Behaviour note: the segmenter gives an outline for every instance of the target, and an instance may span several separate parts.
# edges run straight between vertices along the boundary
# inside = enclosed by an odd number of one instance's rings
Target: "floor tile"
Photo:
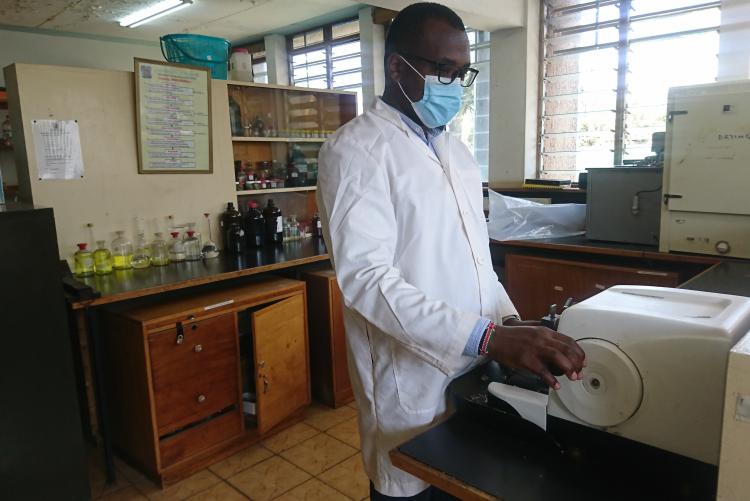
[[[304,442],[281,453],[282,457],[309,473],[313,475],[317,475],[357,453],[357,450],[330,436],[325,434],[320,434]]]
[[[208,489],[221,481],[221,479],[210,471],[206,469],[198,472],[189,477],[169,486],[163,490],[157,485],[151,482],[145,483],[139,483],[135,486],[152,501],[167,501],[184,500],[191,496]]]
[[[131,483],[121,475],[116,475],[116,483],[107,486],[105,468],[103,458],[98,455],[90,454],[88,459],[89,477],[92,498],[97,498],[111,494],[117,491],[131,486]]]
[[[349,498],[331,488],[315,478],[313,478],[279,497],[275,500],[282,501],[349,501]]]
[[[325,431],[332,427],[356,416],[358,411],[348,406],[345,406],[334,409],[318,404],[314,404],[308,409],[305,423],[321,431]]]
[[[209,467],[210,470],[221,478],[226,479],[241,471],[262,461],[272,456],[272,452],[260,445],[253,445],[224,460]]]
[[[128,486],[126,487],[96,498],[97,501],[148,501],[148,498],[146,497],[138,490],[133,486]]]
[[[298,423],[278,433],[262,442],[263,446],[275,453],[279,453],[317,435],[320,431],[304,423]]]
[[[354,400],[350,402],[346,405],[356,410],[358,409],[356,400]]]
[[[244,501],[248,499],[247,497],[225,482],[222,482],[212,487],[189,498],[189,501]]]
[[[151,481],[146,476],[146,475],[128,464],[123,460],[116,457],[115,462],[118,477],[122,477],[132,484],[134,485],[139,484],[145,484]]]
[[[317,476],[323,482],[353,499],[360,500],[369,496],[369,480],[364,470],[360,453],[343,462]]]
[[[333,427],[329,429],[326,433],[351,446],[359,450],[361,448],[358,422],[358,418],[355,417]]]
[[[265,501],[270,500],[296,487],[311,478],[309,474],[278,456],[274,456],[237,474],[227,480],[230,484],[255,501]]]

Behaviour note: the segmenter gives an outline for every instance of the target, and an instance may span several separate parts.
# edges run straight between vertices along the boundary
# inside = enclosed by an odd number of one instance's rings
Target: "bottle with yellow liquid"
[[[133,253],[133,248],[132,244],[124,235],[124,231],[120,230],[116,232],[117,238],[112,243],[112,248],[113,268],[116,270],[121,270],[130,269]]]
[[[111,251],[106,246],[106,242],[102,240],[97,241],[97,242],[97,249],[93,252],[94,266],[94,270],[97,275],[103,275],[111,273],[113,268],[113,263]]]
[[[77,243],[79,249],[74,256],[74,272],[76,277],[86,277],[94,275],[94,260],[91,251],[87,249],[87,243]]]

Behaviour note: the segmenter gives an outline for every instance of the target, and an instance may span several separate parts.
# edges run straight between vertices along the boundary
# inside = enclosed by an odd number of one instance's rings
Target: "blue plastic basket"
[[[207,67],[211,69],[212,78],[227,80],[228,61],[231,45],[227,40],[220,38],[194,34],[170,34],[160,37],[161,49],[165,59],[171,62]]]

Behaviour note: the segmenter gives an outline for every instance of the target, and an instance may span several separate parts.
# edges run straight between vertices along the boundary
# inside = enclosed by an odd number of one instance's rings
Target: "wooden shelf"
[[[305,186],[303,187],[277,188],[273,189],[244,190],[236,192],[238,196],[243,195],[258,195],[278,193],[300,192],[313,191],[317,190],[316,186]]]
[[[239,137],[233,136],[231,140],[234,142],[297,142],[320,143],[325,142],[327,138],[298,138],[276,137]]]

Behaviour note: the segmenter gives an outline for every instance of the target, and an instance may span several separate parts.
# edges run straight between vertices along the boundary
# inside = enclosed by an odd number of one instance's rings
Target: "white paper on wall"
[[[77,120],[32,120],[32,129],[36,155],[38,175],[39,180],[64,179],[75,179],[82,178],[84,173],[79,128]]]

